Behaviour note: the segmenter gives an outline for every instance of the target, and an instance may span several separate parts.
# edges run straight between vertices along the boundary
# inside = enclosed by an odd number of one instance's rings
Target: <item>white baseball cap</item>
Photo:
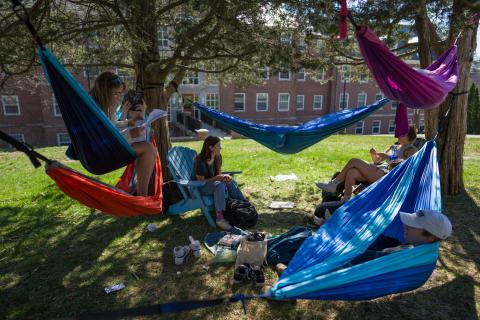
[[[438,211],[430,210],[420,210],[414,213],[399,212],[400,218],[403,224],[414,228],[418,228],[423,229],[441,239],[445,239],[451,235],[452,231],[452,226],[450,221],[447,216]]]

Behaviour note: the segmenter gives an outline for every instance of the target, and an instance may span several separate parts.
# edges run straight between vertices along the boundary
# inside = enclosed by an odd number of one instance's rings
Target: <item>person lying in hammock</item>
[[[396,239],[387,236],[381,235],[372,243],[364,253],[358,256],[342,267],[343,268],[369,261],[386,255],[420,245],[444,240],[450,236],[452,232],[452,225],[448,217],[440,212],[432,210],[420,210],[414,213],[399,212],[400,218],[403,225],[405,242],[403,243]],[[286,269],[287,265],[281,263],[276,265],[276,271],[280,274]]]
[[[353,158],[347,163],[339,174],[328,183],[323,183],[317,182],[316,185],[321,189],[328,192],[338,192],[337,188],[339,184],[344,183],[344,196],[342,202],[348,201],[351,197],[353,191],[353,187],[361,182],[371,184],[378,180],[390,171],[394,167],[399,164],[399,160],[404,160],[417,152],[417,148],[412,145],[416,138],[416,131],[414,127],[410,127],[407,135],[398,138],[398,143],[392,146],[384,153],[378,153],[374,148],[370,149],[370,154],[373,161],[373,165],[361,159]]]
[[[192,180],[205,180],[206,184],[200,188],[200,193],[204,195],[213,195],[216,214],[216,223],[219,228],[226,230],[233,228],[230,224],[223,216],[226,207],[225,198],[225,191],[228,191],[228,196],[233,199],[237,199],[246,200],[244,196],[230,175],[222,174],[222,169],[221,142],[219,137],[213,136],[208,136],[204,142],[201,151],[195,159]]]
[[[136,119],[126,119],[130,108],[135,107],[143,110],[147,109],[143,100],[141,106],[134,106],[128,101],[121,105],[121,109],[122,117],[118,119],[116,113],[116,107],[121,103],[123,94],[126,88],[125,84],[119,76],[110,71],[105,71],[96,78],[90,94],[103,111],[117,128],[124,128],[132,125]],[[148,191],[149,181],[155,167],[155,161],[157,154],[157,150],[155,146],[149,142],[143,141],[138,142],[130,140],[132,146],[136,153],[138,158],[137,165],[137,185],[136,196],[148,196]]]

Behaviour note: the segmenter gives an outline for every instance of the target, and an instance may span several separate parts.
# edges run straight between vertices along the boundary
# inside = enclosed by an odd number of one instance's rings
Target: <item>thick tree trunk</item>
[[[444,124],[439,133],[438,141],[439,149],[440,167],[442,192],[447,195],[455,195],[462,191],[464,187],[463,178],[463,158],[466,130],[468,99],[468,93],[470,85],[470,76],[471,64],[476,46],[476,37],[478,25],[478,20],[472,12],[468,12],[464,4],[461,0],[454,0],[453,9],[449,39],[451,44],[460,32],[462,32],[457,42],[458,52],[459,77],[457,87],[452,91],[456,93],[466,93],[454,97],[450,96],[447,102],[453,100],[448,117],[445,119]],[[440,106],[439,111],[440,115],[444,115],[447,111],[450,103],[445,103]]]

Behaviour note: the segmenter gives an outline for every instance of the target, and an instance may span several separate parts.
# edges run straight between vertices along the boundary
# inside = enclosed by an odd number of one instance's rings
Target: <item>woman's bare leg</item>
[[[157,153],[157,149],[153,144],[146,142],[139,142],[132,145],[138,157],[137,174],[137,196],[148,196],[148,188],[151,176],[155,167],[155,161]]]
[[[369,164],[363,160],[355,158],[353,158],[349,160],[342,170],[337,176],[335,179],[338,183],[345,181],[346,175],[349,170],[353,168],[355,168],[369,166]]]
[[[357,184],[361,181],[367,181],[365,177],[363,176],[359,170],[355,168],[350,168],[347,172],[345,180],[345,187],[344,196],[347,200],[348,199],[350,198],[352,194],[353,186]]]

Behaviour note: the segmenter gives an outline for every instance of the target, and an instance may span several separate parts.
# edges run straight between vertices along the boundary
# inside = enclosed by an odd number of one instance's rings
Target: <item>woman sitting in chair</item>
[[[96,78],[90,94],[103,111],[114,124],[118,128],[126,128],[133,125],[137,120],[135,116],[131,119],[127,119],[128,112],[144,113],[146,109],[145,101],[140,105],[133,106],[127,101],[121,107],[122,117],[118,119],[116,113],[116,107],[120,105],[125,88],[125,84],[119,76],[110,71],[105,71]],[[157,150],[154,145],[146,141],[136,142],[127,138],[138,156],[137,169],[137,185],[136,196],[147,196],[150,179],[155,167],[155,161],[157,154]]]
[[[244,196],[230,175],[222,174],[221,168],[222,164],[221,149],[221,142],[219,137],[213,136],[208,136],[203,143],[202,149],[195,159],[193,178],[195,180],[205,180],[206,184],[200,188],[200,193],[204,195],[213,195],[216,214],[216,223],[219,228],[226,230],[233,228],[225,218],[223,214],[226,208],[225,193],[227,190],[229,198],[245,200]]]
[[[342,183],[345,183],[343,202],[348,201],[352,194],[353,186],[361,182],[370,184],[378,180],[386,174],[398,164],[412,155],[417,152],[417,148],[411,144],[416,138],[416,131],[414,127],[410,127],[407,135],[402,136],[398,138],[398,143],[392,146],[384,153],[377,153],[375,149],[370,149],[370,154],[374,163],[371,164],[363,160],[354,158],[348,161],[340,173],[332,180],[328,183],[315,183],[319,188],[328,192],[337,192],[337,186]],[[386,161],[382,164],[385,159]]]

